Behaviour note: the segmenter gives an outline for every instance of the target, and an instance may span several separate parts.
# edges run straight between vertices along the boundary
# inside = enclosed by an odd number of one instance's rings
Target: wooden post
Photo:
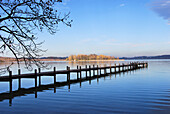
[[[70,82],[70,67],[68,68],[69,72],[69,84]]]
[[[128,71],[128,64],[124,64],[124,70],[127,71]]]
[[[102,74],[101,71],[101,63],[100,66],[100,76]]]
[[[80,89],[81,87],[81,65],[80,67]]]
[[[132,70],[136,69],[135,68],[135,63],[133,62],[132,66]]]
[[[91,66],[89,64],[89,75],[91,78]]]
[[[126,69],[126,64],[123,63],[123,70],[126,71],[127,67]]]
[[[37,98],[37,69],[35,69],[35,98]]]
[[[110,75],[112,72],[111,63],[110,66]]]
[[[89,64],[89,78],[90,76],[89,81],[90,86],[91,84],[91,66]]]
[[[106,71],[106,63],[104,66],[104,74],[108,73]]]
[[[9,83],[10,89],[10,93],[12,93],[12,71],[9,71]]]
[[[124,71],[124,64],[122,64],[122,71]]]
[[[119,64],[119,73],[120,71],[120,62]]]
[[[56,84],[55,86],[56,80],[56,67],[53,68],[54,72],[54,93],[56,93]]]
[[[136,63],[134,63],[133,68],[134,66],[134,70],[136,70]]]
[[[80,82],[81,80],[81,65],[80,67]]]
[[[85,66],[86,70],[86,79],[87,77],[87,65]]]
[[[18,82],[19,86],[18,84],[18,89],[21,89],[21,78],[20,77],[21,71],[22,70],[18,69],[18,73],[19,77],[18,80],[19,84]]]
[[[93,76],[95,76],[95,70],[93,70]],[[93,68],[95,68],[95,65],[93,65]]]
[[[37,69],[35,69],[35,87],[37,87]]]
[[[10,94],[9,95],[10,97],[9,102],[9,106],[12,106],[12,100],[13,96],[12,89],[12,71],[9,71],[9,87],[10,91],[9,89]]]
[[[107,74],[107,68],[105,68],[105,74]],[[107,67],[106,63],[105,66],[106,67]]]
[[[39,87],[41,84],[41,76],[39,74]],[[41,73],[41,68],[38,68],[38,72]]]
[[[126,63],[125,66],[125,70],[128,71],[129,69],[129,65],[128,67],[129,63]]]
[[[125,74],[125,70],[126,68],[123,62],[122,66],[123,76]]]
[[[128,62],[127,67],[127,71],[129,71],[129,66],[130,68],[129,64],[130,65]]]
[[[137,61],[136,65],[136,69],[138,69],[138,67],[139,63]]]
[[[79,78],[79,72],[77,72],[77,81]],[[80,66],[77,65],[77,69],[80,69],[78,67]]]
[[[115,66],[115,75],[117,71],[116,70],[116,63]]]
[[[56,80],[56,67],[53,68],[54,72],[54,93],[56,93],[56,84],[55,86]]]
[[[67,77],[68,87],[70,90],[70,67],[67,66],[67,71],[68,69]]]
[[[69,68],[69,83],[70,81],[70,66]]]
[[[128,62],[127,67],[128,72],[129,71],[130,67]]]
[[[130,63],[126,64],[126,69],[128,75],[129,69],[129,64]]]
[[[67,82],[70,82],[70,67],[67,66],[67,72],[68,70],[67,77]]]
[[[98,70],[98,64],[97,67],[97,77],[99,75]]]
[[[56,67],[54,67],[53,71],[54,69],[54,85],[56,82]]]
[[[130,70],[130,65],[129,63],[127,67],[128,71]]]

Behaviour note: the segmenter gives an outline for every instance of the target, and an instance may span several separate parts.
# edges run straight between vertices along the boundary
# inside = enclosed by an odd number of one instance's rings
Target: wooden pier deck
[[[117,73],[124,72],[137,69],[143,68],[148,66],[148,63],[144,62],[140,63],[141,62],[134,62],[136,63],[123,64],[119,65],[121,64],[116,65],[116,64],[112,66],[111,65],[109,66],[99,67],[98,65],[96,66],[88,66],[86,65],[83,69],[81,66],[77,66],[77,69],[71,69],[67,65],[66,70],[62,70],[56,71],[56,70],[55,66],[53,71],[45,72],[41,72],[41,69],[38,69],[38,73],[36,68],[34,73],[21,74],[20,68],[17,75],[12,75],[12,71],[9,71],[9,75],[0,77],[0,81],[5,81],[9,82],[10,92],[12,92],[12,80],[14,79],[18,79],[18,87],[20,90],[21,86],[21,79],[24,78],[34,78],[35,80],[35,87],[37,87],[37,77],[39,77],[39,85],[41,85],[41,77],[44,76],[54,76],[54,83],[56,83],[56,75],[59,74],[67,74],[67,81],[65,82],[70,82],[70,73],[77,73],[77,80],[81,79],[82,78],[81,74],[83,73],[81,72],[86,72],[86,78],[98,75],[102,75],[102,69],[104,73],[105,76],[108,73]],[[87,77],[87,72],[90,75],[88,76]],[[97,74],[95,74],[95,71],[97,71]],[[106,71],[110,70],[109,71],[109,72]],[[113,70],[114,68],[114,72]]]
[[[39,72],[38,74],[36,69],[35,72],[36,73],[22,74],[21,73],[19,69],[18,71],[18,75],[12,75],[12,72],[10,71],[8,76],[4,76],[0,77],[0,81],[5,81],[9,82],[9,92],[1,93],[0,94],[0,101],[2,101],[6,99],[9,99],[9,103],[11,107],[13,97],[24,96],[27,94],[35,94],[35,98],[37,98],[37,92],[41,92],[44,90],[48,90],[52,88],[54,88],[54,94],[56,91],[56,87],[60,87],[68,85],[68,89],[70,89],[70,85],[73,84],[80,83],[80,87],[81,87],[81,83],[85,81],[89,81],[89,84],[91,84],[91,80],[97,79],[97,83],[99,80],[99,78],[111,75],[112,74],[118,74],[130,71],[133,71],[142,68],[146,68],[148,65],[149,64],[145,62],[141,63],[135,62],[137,63],[132,63],[119,65],[109,66],[102,67],[98,67],[98,64],[95,68],[94,64],[93,67],[89,66],[88,69],[86,64],[85,68],[81,68],[81,66],[77,66],[77,69],[69,69],[71,68],[67,66],[67,70],[63,70],[57,71],[55,70],[56,68],[54,67],[54,71],[46,72],[40,72],[40,69],[38,70]],[[35,79],[35,87],[27,88],[28,89],[22,88],[21,87],[21,79],[24,78],[31,78]],[[53,76],[54,78],[54,83],[52,84],[41,85],[41,76]],[[56,82],[56,74],[67,74],[67,80],[62,82]],[[12,80],[14,79],[18,79],[18,90],[12,91]],[[77,79],[70,79],[70,73],[77,73]],[[39,77],[39,86],[37,86],[37,77]],[[83,77],[81,73],[83,71],[85,72],[85,76]],[[103,69],[104,73],[102,74],[101,70],[102,71]],[[109,72],[106,71],[110,70],[109,71]],[[97,72],[94,71],[96,70]],[[92,72],[93,70],[93,74]]]

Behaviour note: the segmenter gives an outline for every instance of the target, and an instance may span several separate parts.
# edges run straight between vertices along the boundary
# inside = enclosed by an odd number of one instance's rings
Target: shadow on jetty
[[[40,85],[36,87],[26,88],[28,89],[24,88],[21,88],[17,90],[13,91],[9,93],[9,92],[0,93],[0,102],[4,101],[2,100],[8,100],[9,98],[9,106],[12,106],[12,99],[16,97],[22,96],[26,96],[28,94],[35,94],[35,98],[37,98],[37,92],[43,92],[45,90],[49,90],[54,89],[54,93],[56,93],[56,88],[59,87],[68,86],[68,89],[69,91],[72,84],[76,84],[79,83],[81,88],[81,83],[87,81],[89,81],[89,84],[91,84],[91,80],[93,80],[97,79],[97,82],[99,82],[99,78],[105,77],[109,77],[110,75],[110,79],[112,75],[110,74],[115,74],[115,79],[117,74],[121,75],[119,74],[121,74],[125,75],[123,74],[130,72],[130,75],[132,71],[134,71],[142,69],[146,68],[148,67],[144,67],[142,68],[142,67],[138,69],[130,69],[119,72],[115,72],[104,74],[91,76],[87,76],[87,75],[84,77],[77,79],[67,81],[61,82],[55,82],[55,84]]]

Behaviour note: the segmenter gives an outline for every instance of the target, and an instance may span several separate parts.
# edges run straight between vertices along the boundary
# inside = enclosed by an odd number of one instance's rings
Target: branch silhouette
[[[61,13],[57,11],[56,7],[55,6],[56,4],[62,2],[62,0],[0,0],[0,53],[4,53],[6,50],[10,50],[11,53],[15,56],[18,66],[20,66],[20,62],[24,60],[25,66],[28,70],[33,70],[32,66],[34,63],[37,67],[42,68],[47,68],[48,65],[38,59],[43,55],[41,54],[47,50],[40,49],[43,42],[37,43],[36,42],[37,39],[35,30],[38,30],[42,32],[45,28],[50,34],[54,34],[57,32],[58,24],[61,23],[65,24],[67,26],[71,27],[72,20],[69,20],[69,18],[70,12],[61,16]]]

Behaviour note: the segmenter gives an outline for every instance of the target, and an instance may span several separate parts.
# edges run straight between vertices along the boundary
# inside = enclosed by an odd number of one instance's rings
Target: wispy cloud
[[[108,45],[115,46],[123,46],[131,48],[134,47],[138,47],[149,46],[153,44],[151,43],[135,43],[123,42],[121,43],[113,41],[114,42],[109,41],[105,41],[101,43],[104,45]]]
[[[120,4],[120,7],[124,7],[126,5],[124,4]]]
[[[84,43],[95,42],[99,40],[96,38],[86,38],[88,39],[84,39],[80,41],[78,41],[78,43],[82,43],[83,44]]]
[[[160,16],[167,20],[168,20],[168,24],[170,25],[170,0],[154,0],[151,4],[151,9],[155,12]]]

